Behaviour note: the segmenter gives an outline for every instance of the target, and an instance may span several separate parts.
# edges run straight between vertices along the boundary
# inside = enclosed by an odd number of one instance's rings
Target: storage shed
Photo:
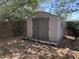
[[[61,20],[58,16],[45,12],[38,12],[38,13],[28,18],[27,19],[27,36],[30,38],[32,38],[40,40],[47,40],[58,41],[63,37],[64,33],[63,28],[64,28],[63,24],[63,20],[62,22]]]

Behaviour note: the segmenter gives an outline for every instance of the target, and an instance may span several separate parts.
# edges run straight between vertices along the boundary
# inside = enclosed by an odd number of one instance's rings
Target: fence
[[[19,23],[15,22],[0,22],[0,38],[5,37],[9,37],[19,35],[25,35],[26,34],[26,30],[27,26],[26,28],[26,22],[24,21]]]

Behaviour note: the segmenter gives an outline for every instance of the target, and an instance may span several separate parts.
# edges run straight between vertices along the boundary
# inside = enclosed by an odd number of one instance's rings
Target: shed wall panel
[[[48,30],[49,32],[48,28],[49,24],[49,19],[47,18],[41,18],[43,19],[39,19],[39,39],[48,40],[49,39],[48,34]]]
[[[61,21],[58,21],[57,32],[57,38],[58,40],[61,39],[62,35],[62,32],[61,34],[62,30],[62,29],[61,25],[62,27]]]
[[[57,41],[57,23],[58,19],[55,17],[50,17],[49,24],[49,40]]]
[[[39,19],[37,18],[32,18],[32,23],[33,21],[32,25],[33,25],[32,31],[33,29],[33,38],[35,38],[39,39]]]
[[[59,20],[58,22],[57,33],[57,37],[58,43],[62,42],[62,41],[64,34],[64,22]]]
[[[33,18],[32,20],[33,24],[32,22],[33,28],[33,38],[45,40],[48,40],[48,28],[49,24],[49,20],[50,19],[41,17],[39,18]]]
[[[28,19],[27,20],[27,37],[28,37],[32,38],[32,19],[30,18]]]

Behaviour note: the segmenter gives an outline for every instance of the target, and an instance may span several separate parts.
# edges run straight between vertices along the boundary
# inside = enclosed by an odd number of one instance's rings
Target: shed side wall
[[[27,20],[27,37],[32,38],[32,20],[33,19],[29,18]]]
[[[58,21],[57,17],[53,17],[55,16],[51,17],[50,16],[49,25],[49,40],[57,41],[57,19]]]
[[[61,39],[62,35],[62,28],[63,26],[62,21],[58,21],[58,25],[57,29],[58,27],[57,32],[57,38],[58,40]]]

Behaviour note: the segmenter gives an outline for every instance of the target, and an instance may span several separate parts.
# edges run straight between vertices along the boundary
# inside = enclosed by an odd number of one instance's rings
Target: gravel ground
[[[71,59],[69,58],[75,59],[75,58],[79,59],[79,57],[74,54],[75,52],[70,50],[69,48],[64,48],[66,49],[54,47],[50,45],[47,45],[43,44],[30,41],[26,41],[21,39],[20,37],[15,37],[17,38],[10,38],[4,39],[0,39],[0,59]],[[73,54],[74,56],[75,57],[72,56]],[[78,53],[77,51],[76,53]]]

